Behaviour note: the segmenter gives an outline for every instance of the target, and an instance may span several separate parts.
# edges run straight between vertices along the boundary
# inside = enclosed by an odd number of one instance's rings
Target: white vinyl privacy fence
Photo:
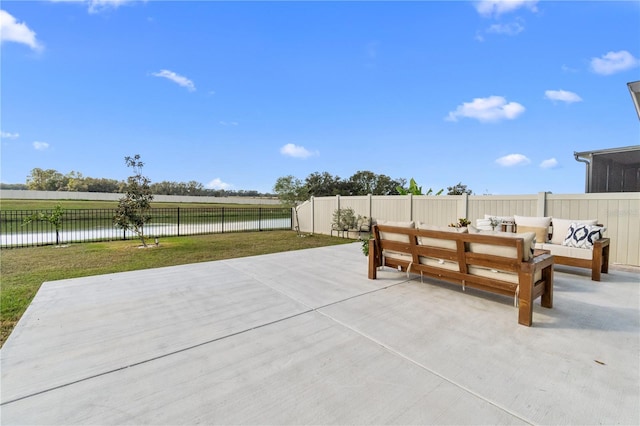
[[[339,208],[353,208],[356,214],[369,217],[374,220],[419,221],[443,227],[464,217],[475,223],[476,218],[484,218],[485,214],[499,216],[548,216],[567,219],[596,219],[607,228],[605,235],[611,239],[610,262],[619,264],[640,266],[640,193],[550,194],[545,192],[533,195],[489,196],[484,195],[436,196],[357,196],[313,197],[298,207],[298,214],[301,232],[325,234],[331,234],[332,213]]]

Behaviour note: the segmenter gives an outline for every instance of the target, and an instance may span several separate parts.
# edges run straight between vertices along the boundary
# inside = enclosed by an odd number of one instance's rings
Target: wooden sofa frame
[[[527,326],[532,324],[533,303],[537,297],[541,297],[541,306],[552,309],[553,301],[553,272],[554,256],[545,253],[524,262],[524,240],[520,238],[506,238],[493,235],[460,233],[419,229],[382,225],[374,225],[372,231],[373,237],[369,240],[368,279],[376,279],[378,267],[386,266],[402,271],[414,273],[461,285],[512,297],[518,297],[518,323]],[[517,273],[518,283],[483,277],[469,273],[469,265]],[[477,243],[516,248],[517,258],[470,252],[470,243]],[[420,262],[420,257],[428,257],[458,262],[458,270],[450,270],[427,265]],[[455,241],[456,249],[447,249],[418,244],[419,237],[424,237]],[[403,242],[380,238],[382,233],[407,235],[408,242]],[[385,250],[410,255],[412,260],[403,260],[382,255]],[[539,270],[541,278],[537,283],[534,278]]]
[[[557,265],[561,265],[591,269],[591,279],[594,281],[601,281],[601,273],[608,273],[609,263],[610,238],[602,238],[595,241],[593,246],[591,259],[584,259],[554,254],[554,263]],[[552,233],[549,233],[548,240],[552,239]],[[547,246],[555,244],[547,243],[543,244]],[[517,232],[517,228],[514,226],[514,232]],[[553,220],[550,226],[553,227]],[[601,223],[596,226],[603,226]]]
[[[594,281],[601,281],[601,273],[608,273],[609,261],[610,238],[602,238],[594,242],[591,259],[584,259],[562,256],[558,255],[554,255],[555,264],[591,269],[591,279]]]

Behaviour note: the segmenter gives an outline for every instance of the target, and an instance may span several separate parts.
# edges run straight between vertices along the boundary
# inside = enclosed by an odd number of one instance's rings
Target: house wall
[[[636,164],[626,165],[610,160],[603,156],[594,156],[591,165],[591,183],[589,192],[593,193],[612,192],[631,192],[640,191],[640,165]]]

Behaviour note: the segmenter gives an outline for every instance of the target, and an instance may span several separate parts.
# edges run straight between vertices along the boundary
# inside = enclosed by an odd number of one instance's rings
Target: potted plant
[[[464,218],[459,218],[457,223],[452,223],[447,226],[451,227],[460,228],[464,228],[468,227],[471,223],[468,219]]]
[[[356,225],[356,218],[354,210],[352,208],[335,209],[334,211],[332,219],[332,228],[336,230],[346,231],[350,229],[354,229]]]

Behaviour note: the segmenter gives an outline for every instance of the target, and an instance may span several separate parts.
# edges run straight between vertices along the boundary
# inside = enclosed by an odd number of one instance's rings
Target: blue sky
[[[143,172],[153,182],[194,180],[210,188],[270,192],[278,177],[290,175],[303,179],[313,172],[325,172],[346,179],[361,169],[418,182],[421,187],[439,189],[461,182],[478,194],[584,193],[585,165],[574,160],[573,153],[639,144],[640,126],[626,83],[640,80],[640,2],[509,1],[449,2],[306,2],[129,1],[125,0],[2,1],[1,7],[1,180],[5,183],[24,183],[32,168],[54,169],[64,174],[75,171],[94,178],[126,179],[130,174],[123,157],[140,154],[145,164]]]

